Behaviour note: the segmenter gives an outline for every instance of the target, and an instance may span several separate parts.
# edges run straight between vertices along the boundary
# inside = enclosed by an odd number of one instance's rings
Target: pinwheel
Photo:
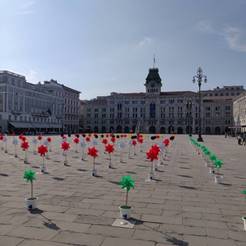
[[[33,137],[32,141],[33,145],[33,154],[36,155],[37,153],[36,148],[37,150],[37,141],[36,137]]]
[[[92,157],[93,159],[93,163],[92,176],[96,176],[97,175],[96,173],[95,160],[97,156],[98,158],[98,150],[94,147],[89,147],[88,150],[88,155]]]
[[[134,138],[131,143],[133,147],[134,151],[134,157],[136,154],[136,148],[137,142]]]
[[[64,160],[64,165],[67,166],[68,164],[67,156],[67,152],[70,148],[70,144],[68,142],[64,141],[61,145],[61,149],[63,150]]]
[[[217,174],[216,172],[214,177],[215,179],[215,183],[220,183],[221,181],[222,178],[223,180],[223,175],[219,173],[219,171],[223,164],[222,160],[217,159],[214,161],[214,165],[217,170]]]
[[[89,136],[85,138],[86,143],[87,142],[90,142],[91,140]]]
[[[168,147],[170,143],[170,140],[166,138],[166,140],[165,138],[163,142],[165,146]]]
[[[111,157],[111,155],[114,151],[115,150],[113,145],[109,144],[108,143],[105,147],[105,152],[107,152],[109,156],[109,168],[112,168]]]
[[[29,198],[24,199],[26,200],[26,205],[28,209],[33,210],[31,209],[36,209],[37,207],[37,197],[34,197],[33,194],[33,181],[36,180],[36,174],[32,169],[28,169],[24,171],[24,173],[23,178],[28,182],[30,182],[31,186],[31,197]]]
[[[154,177],[154,160],[158,160],[158,153],[157,148],[152,146],[146,153],[147,159],[149,159],[151,162],[151,167],[148,179],[146,180],[148,181],[153,179]]]
[[[116,141],[116,139],[114,135],[111,137],[111,142],[114,144]]]
[[[126,146],[126,142],[125,144],[124,140],[120,140],[118,144],[120,151],[120,162],[123,163],[123,150]]]
[[[4,152],[7,153],[8,153],[8,149],[7,146],[8,140],[6,135],[4,135],[3,138],[3,140],[2,140],[4,144]]]
[[[102,144],[106,145],[108,142],[108,141],[105,137],[102,141]]]
[[[3,136],[4,135],[0,134],[0,141],[2,141],[1,151],[2,150],[4,150],[3,143]]]
[[[75,142],[76,148],[75,152],[78,153],[78,147],[79,141],[80,141],[78,137],[77,137],[73,139],[74,144]]]
[[[140,152],[143,152],[142,146],[143,144],[143,139],[142,135],[139,135],[137,139],[138,142],[140,147]]]
[[[85,152],[86,145],[87,146],[85,141],[83,137],[80,143],[82,152],[82,155],[81,160],[83,161],[87,160],[85,158],[86,153]]]
[[[48,151],[51,152],[52,152],[52,145],[51,147],[52,138],[50,137],[47,138],[48,144]]]
[[[120,181],[119,184],[120,185],[122,189],[126,190],[125,201],[124,205],[120,206],[120,212],[121,218],[125,219],[129,219],[130,217],[131,206],[128,206],[128,194],[131,189],[134,189],[135,185],[135,183],[131,176],[122,176]]]
[[[16,159],[18,157],[17,152],[18,139],[15,137],[13,137],[13,142],[12,142],[14,146],[14,155]]]
[[[42,162],[41,171],[43,173],[47,173],[47,169],[45,163],[44,158],[46,154],[47,152],[48,154],[48,150],[47,146],[43,145],[42,145],[38,147],[38,152],[42,158]]]
[[[27,164],[28,164],[27,153],[28,148],[29,150],[29,143],[27,141],[23,141],[21,144],[21,147],[25,154],[24,159],[24,163]]]
[[[38,135],[37,139],[40,141],[42,140],[42,135],[40,135],[42,134]]]

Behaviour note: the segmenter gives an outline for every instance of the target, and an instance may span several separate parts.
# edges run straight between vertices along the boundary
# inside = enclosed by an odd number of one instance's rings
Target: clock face
[[[152,88],[156,86],[155,85],[154,83],[151,83],[151,86]]]

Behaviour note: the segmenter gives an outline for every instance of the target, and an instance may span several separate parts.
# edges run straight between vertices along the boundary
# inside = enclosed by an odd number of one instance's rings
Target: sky
[[[163,84],[162,91],[191,90],[196,91],[198,86],[192,83],[192,78],[196,73],[198,66],[201,66],[209,81],[202,88],[209,89],[225,85],[246,85],[246,0],[106,0],[0,0],[0,70],[9,70],[26,76],[28,81],[34,83],[46,80],[55,79],[61,83],[81,91],[81,99],[90,99],[99,96],[108,95],[112,92],[140,92],[145,91],[144,84],[149,68],[153,67],[153,60],[154,54]]]

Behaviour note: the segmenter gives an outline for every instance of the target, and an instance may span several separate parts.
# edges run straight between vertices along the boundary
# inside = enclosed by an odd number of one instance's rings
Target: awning
[[[18,128],[31,128],[31,124],[26,122],[9,122],[13,127]]]

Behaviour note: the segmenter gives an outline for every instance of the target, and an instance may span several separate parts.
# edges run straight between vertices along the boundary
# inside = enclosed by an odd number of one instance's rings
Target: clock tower
[[[151,94],[159,94],[161,93],[161,89],[162,85],[160,76],[159,75],[159,69],[154,67],[149,69],[149,72],[147,76],[145,85],[146,89],[146,93]]]

